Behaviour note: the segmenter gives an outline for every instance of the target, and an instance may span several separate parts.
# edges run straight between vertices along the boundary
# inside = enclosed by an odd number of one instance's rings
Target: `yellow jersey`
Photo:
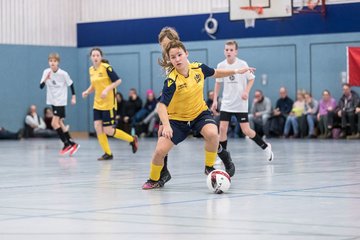
[[[160,102],[164,103],[167,107],[168,114],[170,120],[188,121],[192,121],[204,111],[208,109],[205,101],[203,92],[204,88],[204,82],[205,78],[214,75],[215,70],[201,63],[194,62],[189,64],[189,71],[188,78],[180,74],[174,69],[169,73],[165,81]]]
[[[99,67],[100,68],[95,69],[93,66],[89,68],[89,73],[90,77],[91,85],[95,90],[94,103],[93,108],[99,110],[111,110],[115,108],[116,107],[116,103],[115,94],[116,89],[115,89],[107,94],[106,98],[102,99],[101,96],[102,91],[111,84],[119,79],[119,78],[110,65],[105,63],[101,63]]]

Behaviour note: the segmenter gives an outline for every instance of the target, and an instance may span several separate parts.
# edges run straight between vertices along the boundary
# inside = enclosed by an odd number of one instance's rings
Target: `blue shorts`
[[[93,117],[94,121],[100,120],[104,123],[101,124],[106,127],[107,126],[111,126],[115,124],[115,117],[114,110],[103,110],[93,109]]]
[[[192,121],[186,121],[170,120],[170,125],[173,131],[173,136],[171,140],[176,145],[184,140],[189,134],[191,130],[192,130],[199,133],[206,124],[212,124],[217,125],[216,122],[213,117],[211,112],[208,110],[202,112],[199,116]]]

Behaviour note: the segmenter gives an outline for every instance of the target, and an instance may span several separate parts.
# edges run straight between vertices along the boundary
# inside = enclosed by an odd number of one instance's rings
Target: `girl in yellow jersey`
[[[218,69],[214,69],[200,63],[189,63],[188,58],[188,53],[182,42],[174,40],[166,45],[165,52],[173,67],[172,71],[169,72],[163,88],[162,94],[158,108],[158,113],[163,125],[162,133],[158,140],[156,148],[152,158],[149,180],[143,186],[144,190],[162,187],[159,181],[160,177],[160,173],[163,167],[163,160],[172,147],[183,141],[191,130],[201,133],[205,141],[205,173],[207,174],[214,170],[214,165],[218,151],[219,142],[217,125],[206,105],[203,94],[204,82],[205,78],[211,76],[215,78],[219,78],[229,76],[235,74],[242,74],[248,71],[254,71],[254,68],[233,69],[229,70]]]
[[[83,98],[86,98],[90,93],[95,92],[93,112],[94,114],[94,126],[100,146],[105,153],[97,160],[109,160],[114,159],[108,141],[107,136],[111,136],[129,142],[132,147],[133,154],[137,151],[138,145],[138,141],[137,136],[132,136],[119,129],[114,128],[115,120],[115,114],[114,114],[116,103],[115,96],[116,88],[121,84],[121,80],[109,64],[102,61],[103,54],[101,49],[97,48],[93,48],[90,52],[90,55],[93,66],[89,68],[89,72],[91,84],[87,90],[82,93]]]

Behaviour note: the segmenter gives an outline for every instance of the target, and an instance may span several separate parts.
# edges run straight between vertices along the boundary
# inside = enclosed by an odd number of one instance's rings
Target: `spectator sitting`
[[[254,96],[253,104],[252,105],[251,110],[251,114],[249,114],[249,119],[250,127],[260,134],[261,135],[265,134],[264,133],[264,127],[271,114],[271,107],[272,109],[271,101],[270,99],[264,96],[261,90],[256,90]]]
[[[343,94],[338,103],[336,111],[339,118],[340,116],[341,120],[341,129],[340,138],[346,138],[347,134],[347,126],[349,123],[352,137],[351,138],[355,137],[357,132],[356,121],[355,116],[355,110],[358,105],[360,100],[358,95],[355,91],[351,90],[350,85],[348,84],[343,84]]]
[[[46,127],[46,129],[54,130],[51,123],[52,123],[53,115],[52,109],[48,107],[45,107],[44,110],[44,120]]]
[[[141,109],[142,105],[142,100],[138,97],[136,89],[132,88],[131,88],[128,95],[129,97],[129,98],[125,105],[125,111],[124,115],[123,122],[129,126],[132,122],[132,120],[136,113]],[[123,131],[125,131],[130,134],[131,133],[131,129],[130,127]]]
[[[320,133],[320,138],[331,138],[331,131],[333,126],[334,112],[334,111],[336,107],[336,100],[332,97],[330,92],[328,90],[324,90],[322,94],[322,99],[320,100],[319,107],[319,111],[317,115],[318,125]]]
[[[144,107],[142,108],[138,111],[136,113],[132,120],[132,125],[134,128],[136,124],[139,123],[149,114],[155,109],[157,102],[153,90],[150,89],[146,91],[146,101]]]
[[[348,139],[360,139],[360,102],[359,102],[355,110],[355,113],[357,117],[357,134],[352,136],[349,136]]]
[[[297,95],[297,99],[294,103],[291,111],[287,118],[286,118],[284,130],[284,135],[286,138],[290,136],[289,135],[291,128],[292,127],[294,135],[294,139],[299,137],[299,129],[298,118],[301,117],[304,112],[305,108],[305,101],[303,92],[299,91],[298,91]]]
[[[0,140],[18,140],[22,138],[22,129],[21,129],[17,132],[15,133],[8,130],[3,127],[0,127]]]
[[[46,129],[46,125],[43,119],[37,114],[36,107],[35,105],[31,105],[29,109],[28,113],[25,119],[25,137],[42,137],[46,138],[53,137],[57,137],[57,135],[56,131],[48,129]]]
[[[117,106],[116,113],[116,122],[117,128],[118,128],[126,132],[126,129],[124,121],[125,111],[126,104],[126,100],[124,100],[123,95],[119,92],[117,92],[116,95]]]
[[[291,111],[294,101],[288,97],[286,88],[282,86],[279,90],[279,92],[280,98],[277,100],[275,108],[272,115],[268,120],[264,128],[264,130],[266,137],[277,136],[281,136],[283,133],[285,122],[285,121],[287,117]]]
[[[305,98],[305,105],[304,114],[301,119],[300,122],[300,128],[302,133],[302,137],[308,136],[306,137],[310,138],[316,138],[315,132],[315,128],[316,118],[318,110],[319,105],[317,100],[312,97],[311,93],[307,92],[304,94]]]

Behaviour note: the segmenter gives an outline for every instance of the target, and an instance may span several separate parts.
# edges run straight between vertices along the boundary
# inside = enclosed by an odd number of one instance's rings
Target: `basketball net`
[[[252,11],[254,12],[254,16],[255,17],[251,18],[244,19],[245,23],[245,28],[254,28],[255,26],[255,20],[258,15],[262,15],[263,13],[263,7],[255,6],[246,6],[244,7],[240,7],[240,9],[245,10]]]

